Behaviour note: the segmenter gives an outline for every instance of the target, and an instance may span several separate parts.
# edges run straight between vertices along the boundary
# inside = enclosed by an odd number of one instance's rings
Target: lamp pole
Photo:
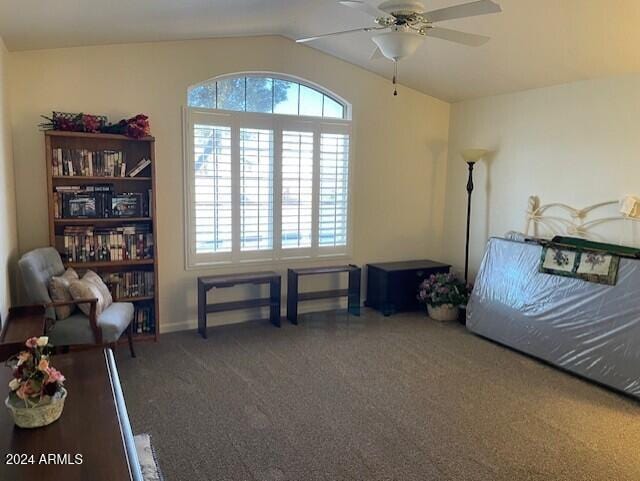
[[[467,208],[466,231],[465,258],[465,263],[464,278],[466,283],[468,283],[468,274],[469,254],[470,232],[471,199],[473,188],[474,190],[473,177],[474,161],[467,161],[468,169],[468,180],[466,188],[467,192]]]
[[[488,150],[480,149],[465,149],[461,154],[468,167],[468,179],[466,188],[467,192],[467,208],[466,231],[465,260],[464,280],[468,283],[469,250],[470,236],[471,195],[474,188],[473,179],[473,170],[476,163],[486,156],[489,152]]]

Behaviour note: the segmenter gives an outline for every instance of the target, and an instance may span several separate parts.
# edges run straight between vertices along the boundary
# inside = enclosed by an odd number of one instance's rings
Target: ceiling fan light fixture
[[[400,60],[413,54],[424,40],[424,36],[417,33],[402,31],[394,31],[376,35],[372,37],[373,42],[375,43],[385,57],[391,60],[396,61]]]
[[[389,1],[382,2],[377,8],[390,14],[392,13],[401,14],[410,14],[416,12],[424,12],[424,6],[421,2],[413,0],[406,0],[402,1],[394,0]]]

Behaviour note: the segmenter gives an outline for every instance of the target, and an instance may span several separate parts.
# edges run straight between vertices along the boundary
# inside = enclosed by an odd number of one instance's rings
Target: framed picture
[[[539,272],[581,279],[585,281],[609,285],[616,285],[617,277],[619,262],[619,256],[600,252],[580,249],[580,250],[569,249],[562,247],[552,245],[543,247],[541,259],[539,268]]]

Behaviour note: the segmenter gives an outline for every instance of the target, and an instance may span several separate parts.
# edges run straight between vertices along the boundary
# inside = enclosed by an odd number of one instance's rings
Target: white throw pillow
[[[95,272],[88,270],[82,278],[71,283],[69,290],[74,300],[80,299],[97,298],[96,309],[96,318],[113,303],[113,299],[109,290],[100,277]],[[90,314],[90,304],[78,304],[79,309],[87,316]]]
[[[78,280],[79,276],[73,268],[68,268],[61,276],[54,276],[50,279],[48,287],[51,299],[54,302],[70,301],[73,299],[69,289],[72,282]],[[65,319],[71,315],[75,309],[75,305],[71,304],[72,305],[55,307],[56,319],[60,320]]]

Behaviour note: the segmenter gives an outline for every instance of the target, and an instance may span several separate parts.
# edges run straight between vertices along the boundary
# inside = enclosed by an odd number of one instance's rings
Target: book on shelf
[[[109,183],[102,185],[95,185],[57,186],[53,194],[54,208],[54,217],[58,219],[65,218],[105,218],[110,217],[111,205],[112,187]]]
[[[113,217],[135,217],[143,215],[145,210],[143,207],[143,193],[123,193],[112,196],[111,213]]]
[[[127,176],[131,177],[135,177],[136,176],[141,172],[148,166],[151,164],[151,160],[149,159],[144,158],[139,161],[137,165],[132,168],[127,175]]]
[[[54,176],[92,176],[125,177],[126,163],[125,152],[118,150],[98,150],[55,148],[52,151],[52,170]]]
[[[113,184],[102,184],[98,185],[56,186],[53,196],[54,214],[55,219],[102,218],[118,218],[150,216],[149,209],[150,203],[146,193],[137,192],[123,193],[114,193]]]
[[[65,226],[62,238],[62,252],[66,261],[75,263],[137,260],[149,259],[153,258],[154,241],[152,233],[147,225],[132,225],[113,228],[96,228],[92,226]]]
[[[155,333],[155,319],[153,307],[154,306],[142,304],[136,304],[134,310],[133,329],[136,334]]]
[[[128,271],[126,272],[103,273],[102,277],[105,283],[109,288],[115,300],[126,300],[127,298],[146,297],[154,296],[154,271]]]

